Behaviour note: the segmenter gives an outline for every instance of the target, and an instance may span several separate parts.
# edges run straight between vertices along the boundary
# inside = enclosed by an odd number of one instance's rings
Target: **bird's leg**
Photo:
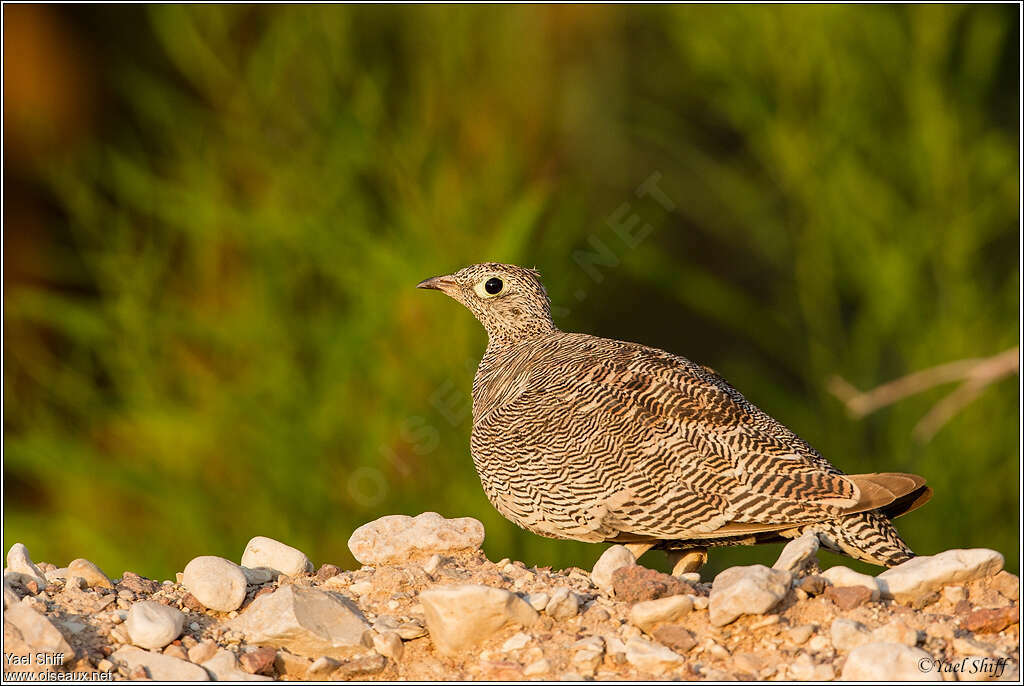
[[[708,561],[707,548],[692,548],[684,550],[673,550],[667,551],[669,562],[673,564],[672,576],[677,576],[684,573],[697,572]]]
[[[630,543],[625,545],[625,546],[633,556],[635,560],[639,560],[639,558],[653,547],[654,543]]]

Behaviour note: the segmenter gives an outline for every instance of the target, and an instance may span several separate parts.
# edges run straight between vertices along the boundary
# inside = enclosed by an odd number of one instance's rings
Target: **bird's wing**
[[[683,358],[643,346],[569,334],[557,348],[544,350],[543,359],[534,359],[507,389],[513,392],[481,418],[473,433],[492,437],[490,449],[495,452],[490,469],[505,473],[496,478],[532,485],[510,494],[512,514],[545,520],[529,522],[531,529],[549,528],[552,534],[594,541],[631,535],[643,537],[715,537],[751,531],[775,530],[855,512],[862,501],[891,502],[880,483],[843,476],[803,440],[757,408],[715,374]]]

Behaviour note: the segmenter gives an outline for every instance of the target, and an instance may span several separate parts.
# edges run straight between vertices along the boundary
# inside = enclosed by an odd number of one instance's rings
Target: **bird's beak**
[[[455,289],[457,285],[452,276],[448,275],[438,276],[427,279],[417,284],[417,288],[424,289],[433,289],[448,293]]]

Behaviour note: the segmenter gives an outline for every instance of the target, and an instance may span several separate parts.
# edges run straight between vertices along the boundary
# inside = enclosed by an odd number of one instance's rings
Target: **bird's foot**
[[[685,550],[673,550],[667,551],[669,562],[673,564],[672,575],[677,576],[685,573],[696,572],[707,562],[708,556],[706,548],[694,548]]]

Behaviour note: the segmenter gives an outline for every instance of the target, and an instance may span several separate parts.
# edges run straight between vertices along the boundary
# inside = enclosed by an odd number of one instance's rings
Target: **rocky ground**
[[[674,577],[639,566],[625,547],[611,546],[592,570],[534,568],[513,560],[488,561],[479,547],[485,534],[479,521],[425,515],[383,517],[356,530],[348,544],[362,568],[346,571],[327,563],[316,569],[302,552],[270,538],[251,539],[238,563],[211,556],[195,558],[174,581],[156,582],[128,572],[113,581],[88,560],[77,559],[65,567],[33,562],[23,544],[11,547],[4,575],[4,671],[104,672],[114,679],[216,680],[518,680],[663,679],[740,680],[1019,680],[1019,579],[1003,570],[1003,556],[987,549],[955,550],[916,559],[871,578],[840,566],[821,573],[816,562],[817,541],[809,536],[790,543],[772,569],[758,565],[728,569],[712,580],[693,574]]]

